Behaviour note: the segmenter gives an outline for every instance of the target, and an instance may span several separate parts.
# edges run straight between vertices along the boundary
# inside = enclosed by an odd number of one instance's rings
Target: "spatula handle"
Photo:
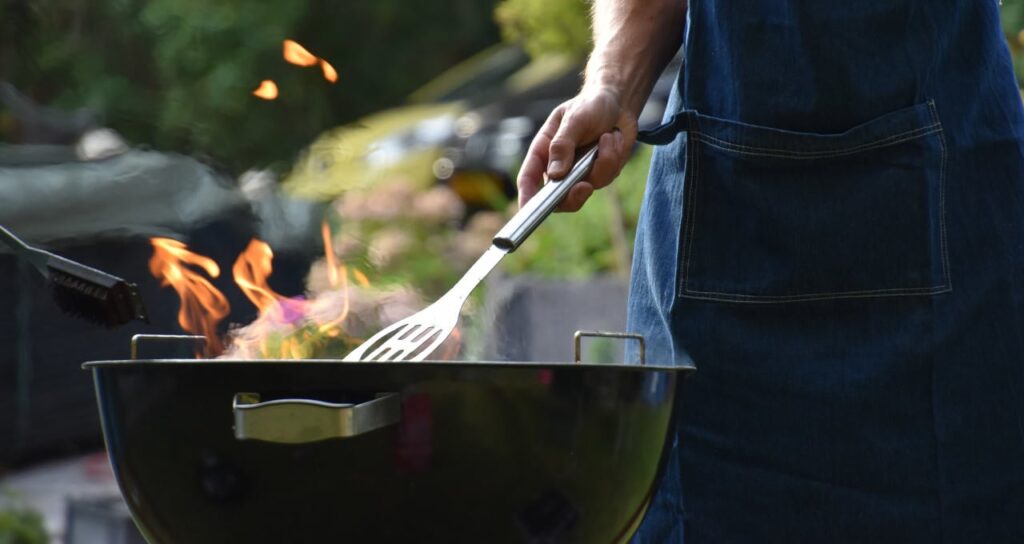
[[[566,196],[574,185],[583,179],[589,172],[597,156],[597,146],[595,145],[583,154],[581,158],[574,164],[568,175],[559,180],[550,180],[532,197],[494,237],[492,244],[511,253],[548,217]]]

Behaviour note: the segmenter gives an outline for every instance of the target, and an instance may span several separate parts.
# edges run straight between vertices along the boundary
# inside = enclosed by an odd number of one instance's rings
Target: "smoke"
[[[342,358],[365,338],[391,323],[411,315],[424,306],[422,299],[414,290],[407,288],[384,290],[356,285],[345,289],[337,289],[308,294],[304,297],[280,299],[272,308],[263,312],[252,323],[230,329],[226,339],[227,349],[221,358],[230,359],[279,359]]]

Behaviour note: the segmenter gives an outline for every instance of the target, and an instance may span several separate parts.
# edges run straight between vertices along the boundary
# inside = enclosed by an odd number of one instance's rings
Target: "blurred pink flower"
[[[467,224],[465,230],[481,233],[487,236],[492,237],[503,227],[507,220],[504,214],[499,212],[487,211],[474,214]]]
[[[358,253],[365,246],[365,242],[357,234],[350,232],[352,229],[348,224],[346,230],[333,237],[332,242],[332,247],[335,254],[339,259],[344,260],[350,258]]]
[[[472,217],[464,229],[456,234],[452,247],[455,257],[464,265],[472,262],[480,256],[491,244],[493,237],[505,222],[504,216],[497,212],[479,212]]]
[[[412,203],[412,215],[417,219],[439,224],[455,220],[461,218],[465,212],[465,205],[456,193],[447,186],[439,185],[415,196]]]
[[[400,180],[379,187],[371,191],[350,191],[334,202],[334,208],[343,221],[366,220],[389,220],[405,216],[410,208],[416,190],[408,181]]]
[[[306,291],[312,294],[319,294],[327,291],[331,289],[329,279],[327,263],[323,257],[315,261],[311,266],[306,279]]]
[[[408,250],[412,244],[413,240],[405,229],[397,228],[387,228],[375,234],[371,240],[368,247],[368,257],[370,261],[375,267],[382,268],[386,267]]]

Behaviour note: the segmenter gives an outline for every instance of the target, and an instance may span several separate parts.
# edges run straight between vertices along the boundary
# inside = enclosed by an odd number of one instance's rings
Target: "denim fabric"
[[[637,237],[630,298],[629,329],[647,336],[647,359],[661,363],[693,362],[699,370],[678,387],[677,441],[653,504],[633,541],[639,543],[852,542],[1024,542],[1024,113],[999,25],[997,0],[781,0],[773,2],[691,0],[685,39],[686,59],[664,128],[644,137],[657,144]]]

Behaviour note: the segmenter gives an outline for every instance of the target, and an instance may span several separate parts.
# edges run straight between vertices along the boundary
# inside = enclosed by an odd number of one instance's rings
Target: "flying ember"
[[[338,79],[338,75],[336,71],[333,66],[326,61],[321,59],[320,61],[322,69],[325,79],[332,83],[336,83]]]
[[[275,82],[271,80],[263,80],[260,84],[258,88],[254,90],[252,94],[257,97],[266,100],[273,100],[277,98],[279,93],[278,88]]]
[[[318,57],[309,52],[305,47],[290,39],[283,40],[283,58],[288,62],[299,66],[308,67],[315,65],[319,61]]]
[[[283,59],[292,64],[303,67],[311,67],[319,64],[323,73],[324,78],[331,83],[336,83],[338,79],[338,74],[335,68],[325,59],[318,57],[310,52],[304,46],[293,40],[287,39],[283,41]]]

